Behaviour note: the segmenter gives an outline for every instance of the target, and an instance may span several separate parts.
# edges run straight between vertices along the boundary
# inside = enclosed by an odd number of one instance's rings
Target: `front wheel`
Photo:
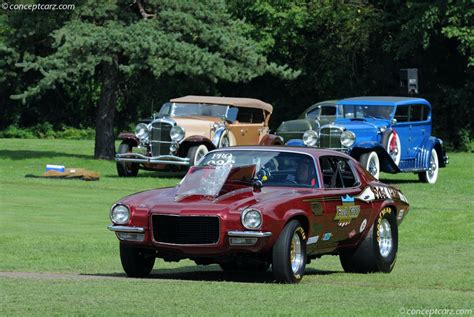
[[[358,273],[381,272],[387,273],[391,272],[395,264],[398,247],[398,228],[394,211],[389,207],[382,209],[371,228],[364,239],[358,247],[354,249],[346,249],[340,251],[340,262],[345,272]]]
[[[306,233],[298,220],[292,220],[285,226],[273,248],[272,261],[272,269],[274,277],[278,282],[285,283],[296,283],[300,282],[304,274],[306,262]]]
[[[138,163],[128,162],[117,162],[116,166],[117,168],[118,175],[121,177],[136,177],[138,173],[139,167]],[[119,154],[130,153],[132,153],[132,148],[133,148],[130,144],[126,142],[122,142],[119,146],[118,151]]]
[[[187,156],[188,157],[190,162],[190,166],[194,166],[202,157],[208,153],[208,150],[206,146],[202,144],[200,145],[190,147],[188,151]]]
[[[374,178],[379,179],[380,171],[380,164],[378,156],[376,152],[372,150],[372,152],[365,153],[361,155],[359,161],[361,164]]]
[[[432,149],[431,153],[430,164],[428,171],[418,173],[419,180],[424,183],[435,184],[437,180],[439,167],[439,162],[437,153],[435,149]]]
[[[155,256],[149,252],[145,249],[138,248],[123,244],[120,244],[120,255],[122,266],[127,276],[131,277],[135,277],[139,278],[148,276],[153,268],[155,261]]]

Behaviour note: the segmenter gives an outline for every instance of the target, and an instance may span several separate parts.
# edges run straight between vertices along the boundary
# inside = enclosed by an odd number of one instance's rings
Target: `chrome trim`
[[[321,141],[323,137],[321,136],[323,135],[321,132],[322,129],[333,129],[331,128],[337,129],[341,131],[341,135],[346,129],[347,131],[346,127],[338,124],[337,124],[332,123],[321,126],[318,130],[318,134],[319,136],[317,146],[319,149],[321,146]],[[338,139],[341,146],[342,147],[332,148],[325,148],[327,149],[341,151],[347,151],[348,149],[347,147],[343,146],[340,140],[340,135]],[[328,134],[323,134],[326,135]]]
[[[148,163],[153,163],[168,164],[179,165],[190,166],[190,158],[182,158],[177,156],[171,155],[164,155],[152,157],[147,156],[137,153],[123,153],[121,154],[116,154],[115,161],[120,162],[125,162]]]
[[[162,118],[158,118],[154,120],[150,123],[150,127],[153,123],[158,122],[167,123],[173,126],[176,125],[176,121],[174,120],[170,117],[160,117]]]
[[[257,238],[261,238],[268,237],[272,236],[272,232],[264,232],[246,231],[228,231],[227,233],[229,237],[242,237]]]
[[[219,142],[220,142],[222,136],[226,130],[227,130],[225,126],[220,126],[222,127],[218,127],[215,132],[213,137],[212,138],[212,142],[216,148],[219,146]]]
[[[108,228],[108,230],[116,232],[138,233],[143,233],[145,232],[145,228],[141,227],[132,227],[124,226],[110,225],[106,227]]]
[[[298,154],[302,154],[308,156],[313,160],[314,166],[318,180],[318,187],[314,187],[317,188],[324,188],[323,185],[322,181],[321,176],[318,170],[318,165],[316,161],[315,157],[308,153],[303,152],[294,150],[280,149],[265,148],[264,150],[254,149],[242,149],[238,147],[232,147],[232,149],[230,148],[225,148],[215,149],[211,151],[207,152],[210,153],[225,151],[259,151],[276,152],[293,153]]]

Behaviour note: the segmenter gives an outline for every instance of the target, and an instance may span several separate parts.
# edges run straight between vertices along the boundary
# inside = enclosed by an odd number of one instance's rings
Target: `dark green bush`
[[[14,138],[29,139],[33,138],[46,139],[52,139],[56,138],[61,139],[84,140],[89,140],[94,139],[95,135],[95,130],[91,128],[85,128],[81,129],[70,127],[63,127],[59,130],[55,131],[52,124],[46,122],[36,125],[31,128],[21,128],[15,125],[8,126],[4,131],[0,131],[0,138]]]

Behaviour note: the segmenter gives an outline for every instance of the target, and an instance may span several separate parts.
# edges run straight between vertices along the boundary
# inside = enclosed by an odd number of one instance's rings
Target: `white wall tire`
[[[189,158],[190,162],[190,166],[192,166],[196,165],[196,163],[200,161],[202,157],[208,153],[208,151],[207,147],[203,144],[199,145],[198,145],[190,147],[188,151],[187,157]]]
[[[217,149],[218,148],[223,148],[231,146],[231,144],[228,133],[226,130],[222,135],[218,143]]]
[[[430,166],[428,170],[423,172],[418,173],[419,179],[421,182],[431,184],[435,184],[437,180],[439,168],[439,161],[437,153],[437,151],[433,148],[431,152],[430,161]]]
[[[365,153],[361,155],[359,161],[361,164],[374,178],[379,179],[380,173],[380,162],[377,153],[374,151],[366,153]]]

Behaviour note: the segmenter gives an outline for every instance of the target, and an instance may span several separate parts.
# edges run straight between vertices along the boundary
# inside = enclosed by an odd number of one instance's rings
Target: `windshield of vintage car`
[[[164,116],[178,117],[199,116],[207,116],[221,118],[226,116],[229,107],[225,105],[207,104],[180,103],[179,103],[174,103],[170,104],[165,104],[161,109],[159,115]]]
[[[323,116],[336,116],[337,112],[337,108],[333,105],[322,105],[310,111],[306,114],[307,118],[311,119],[316,120]]]
[[[280,151],[229,150],[223,151],[212,152],[206,155],[198,165],[203,167],[208,166],[223,167],[230,166],[234,168],[239,167],[255,166],[256,171],[255,176],[262,181],[264,187],[269,186],[278,186],[305,187],[309,188],[318,186],[314,161],[312,157],[306,154]]]
[[[339,105],[339,113],[342,117],[352,119],[365,119],[369,118],[374,119],[381,119],[390,120],[393,114],[394,110],[393,106],[366,105],[365,105]]]

